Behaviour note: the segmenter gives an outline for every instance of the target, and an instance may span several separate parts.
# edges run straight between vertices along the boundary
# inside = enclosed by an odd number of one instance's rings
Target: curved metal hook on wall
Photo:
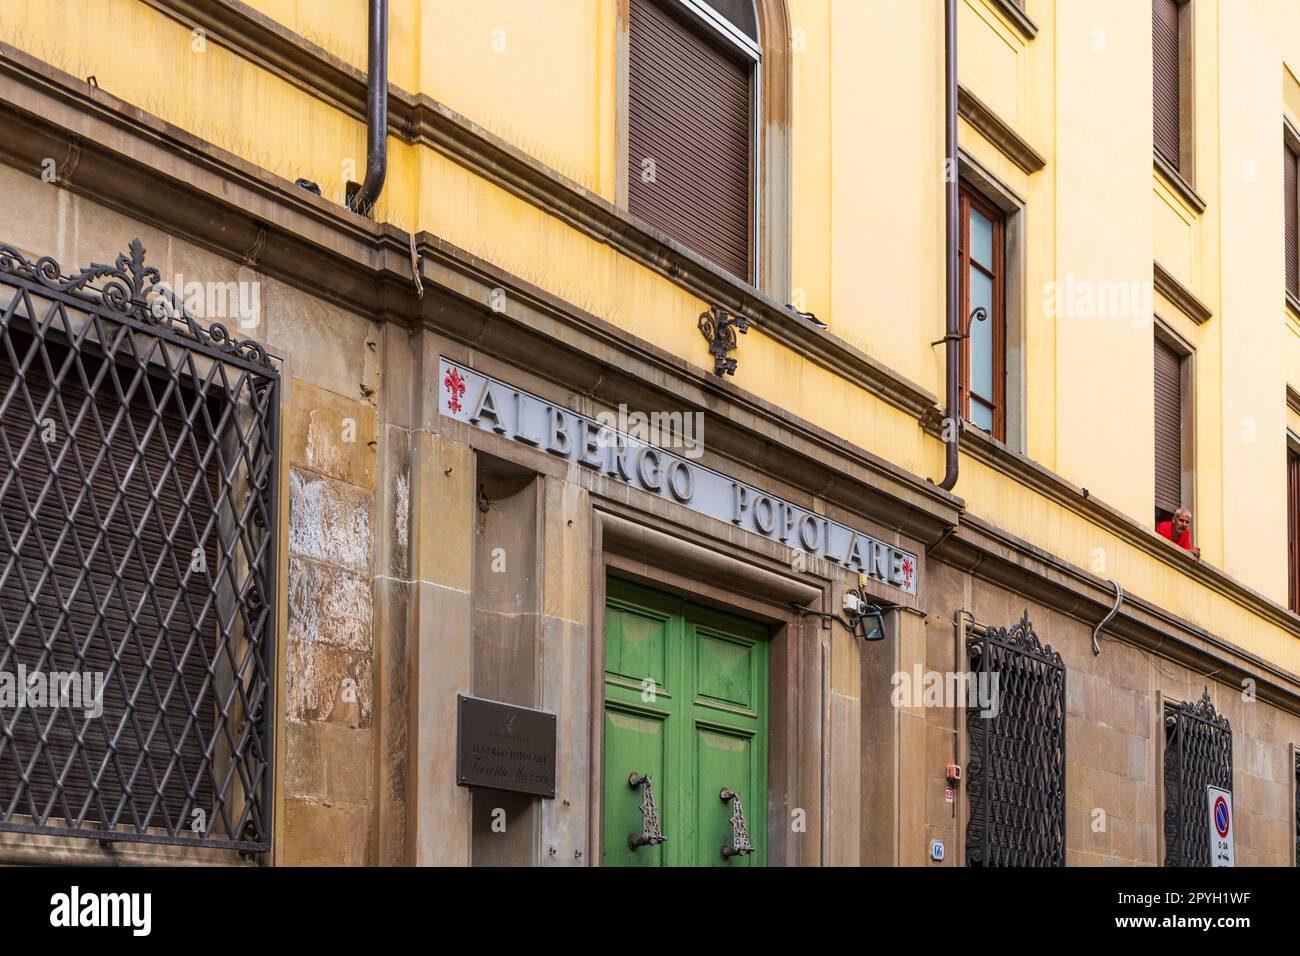
[[[1099,631],[1116,616],[1124,600],[1124,593],[1121,585],[1113,579],[1108,582],[1114,586],[1116,593],[1115,605],[1110,611],[1094,629],[1092,635],[1092,648],[1094,656],[1099,656],[1100,652],[1099,637]]]

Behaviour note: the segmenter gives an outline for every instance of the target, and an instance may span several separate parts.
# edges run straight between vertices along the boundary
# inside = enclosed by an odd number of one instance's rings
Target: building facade
[[[368,2],[273,0],[9,0],[0,11],[0,443],[5,560],[0,575],[0,861],[232,862],[254,865],[1208,865],[1216,854],[1206,788],[1229,791],[1236,865],[1295,866],[1300,831],[1300,285],[1300,3],[1285,0],[1153,0],[1033,0],[953,0],[959,71],[945,81],[945,3],[826,0],[389,0],[383,192],[367,204]],[[1182,507],[1192,513],[1187,548],[1156,532]],[[947,99],[956,108],[956,150],[944,147]],[[956,187],[950,252],[945,195]],[[940,481],[955,444],[956,482]]]

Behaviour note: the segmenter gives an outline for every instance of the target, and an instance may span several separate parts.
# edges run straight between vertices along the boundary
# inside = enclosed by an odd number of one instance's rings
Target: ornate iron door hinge
[[[641,834],[629,833],[628,844],[630,850],[634,851],[641,846],[665,844],[666,839],[663,834],[649,776],[633,772],[628,779],[629,786],[635,789],[641,788],[643,797],[640,809],[643,819],[643,829]]]
[[[718,796],[725,803],[730,802],[732,806],[732,813],[730,819],[732,831],[731,845],[724,844],[721,849],[721,856],[724,860],[728,860],[732,857],[754,853],[754,848],[749,839],[747,824],[739,794],[723,786]]]
[[[727,353],[734,351],[737,347],[737,332],[743,334],[747,333],[749,321],[746,317],[729,312],[718,306],[714,306],[708,311],[700,314],[698,325],[700,332],[709,344],[709,349],[715,361],[714,374],[720,377],[724,375],[734,375],[737,365],[737,359],[727,357]]]

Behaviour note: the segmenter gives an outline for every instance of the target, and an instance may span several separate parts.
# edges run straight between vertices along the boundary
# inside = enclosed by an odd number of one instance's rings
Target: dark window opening
[[[628,211],[744,281],[753,281],[753,209],[754,91],[758,60],[680,4],[666,5],[656,0],[631,0],[629,29],[628,140]],[[724,5],[733,24],[745,19],[729,8],[747,6],[753,19],[752,3]]]
[[[208,672],[216,666],[216,615],[188,599],[191,566],[217,567],[216,536],[211,530],[214,488],[197,463],[211,457],[208,435],[190,429],[194,444],[169,463],[198,397],[183,384],[169,390],[164,379],[149,375],[138,381],[121,417],[118,397],[133,389],[130,371],[88,353],[54,390],[48,374],[75,364],[68,349],[49,341],[18,384],[12,363],[0,361],[0,394],[7,395],[0,430],[17,462],[0,499],[8,553],[15,558],[0,596],[0,626],[9,637],[4,670],[114,675],[103,683],[104,720],[86,726],[31,708],[13,715],[8,759],[0,758],[0,798],[25,790],[17,806],[26,810],[35,790],[68,800],[72,808],[86,808],[85,822],[110,825],[132,788],[160,787],[162,815],[211,806],[212,781],[203,757],[214,728],[216,710]],[[51,458],[65,464],[51,473],[45,456],[33,445],[32,409],[50,440]],[[20,363],[37,350],[33,336],[15,331],[8,338]],[[145,735],[114,733],[128,711]],[[217,422],[222,416],[214,398],[198,414]],[[109,767],[95,794],[88,783],[98,768]],[[27,761],[20,758],[39,752],[42,734],[46,759]],[[178,752],[179,762],[166,773],[170,750]],[[59,441],[69,442],[69,453],[58,455]],[[20,787],[23,768],[30,774],[27,787]],[[168,640],[174,631],[193,639]]]
[[[278,373],[261,346],[198,323],[161,284],[137,240],[115,263],[65,277],[51,259],[33,263],[7,247],[0,261],[0,543],[0,678],[24,675],[23,703],[0,708],[0,830],[128,841],[201,844],[251,852],[268,850],[271,830],[278,419]]]
[[[1212,786],[1231,791],[1233,778],[1231,727],[1227,719],[1217,713],[1210,700],[1207,688],[1199,700],[1168,706],[1164,718],[1164,811],[1165,867],[1207,867],[1211,865],[1211,846],[1208,818],[1207,787]]]
[[[1286,290],[1293,296],[1300,297],[1300,191],[1298,187],[1298,170],[1300,170],[1300,154],[1287,144],[1284,148],[1284,228],[1285,284]]]
[[[1190,180],[1188,115],[1190,104],[1190,69],[1186,59],[1190,53],[1188,46],[1189,30],[1190,0],[1153,0],[1152,12],[1153,94],[1153,130],[1155,151],[1174,169]]]
[[[1288,608],[1294,612],[1300,613],[1300,452],[1293,448],[1287,448],[1287,509],[1288,531]]]
[[[1184,428],[1185,416],[1183,394],[1184,358],[1158,336],[1154,343],[1154,494],[1156,524],[1171,520],[1174,512],[1184,505]]]
[[[969,813],[966,836],[967,863],[971,866],[1029,866],[1056,867],[1065,866],[1065,669],[1060,654],[1040,642],[1026,614],[1013,628],[989,628],[981,635],[972,631],[967,642],[977,688],[986,687],[985,698],[990,700],[996,674],[996,707],[971,707],[966,713],[970,749],[967,786]]]

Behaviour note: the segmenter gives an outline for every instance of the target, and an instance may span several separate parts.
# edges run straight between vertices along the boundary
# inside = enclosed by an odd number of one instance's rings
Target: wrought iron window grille
[[[1164,770],[1165,801],[1164,807],[1165,865],[1169,867],[1206,867],[1210,865],[1211,848],[1208,817],[1207,787],[1213,786],[1232,791],[1232,732],[1228,719],[1217,713],[1210,699],[1207,686],[1199,700],[1192,702],[1183,701],[1168,707],[1164,716],[1165,731]]]
[[[278,493],[279,372],[261,344],[234,336],[222,323],[200,323],[146,262],[139,239],[111,265],[95,264],[68,276],[51,257],[30,258],[0,243],[0,673],[100,675],[99,708],[65,706],[68,700],[6,707],[0,693],[0,830],[162,844],[206,845],[255,853],[268,851],[271,837]]]
[[[996,708],[990,717],[981,706],[969,707],[967,714],[969,749],[967,780],[969,815],[966,837],[967,862],[972,866],[1065,866],[1065,668],[1061,656],[1037,638],[1027,612],[1013,628],[990,628],[968,635],[967,648],[977,684],[991,688],[996,674]]]

